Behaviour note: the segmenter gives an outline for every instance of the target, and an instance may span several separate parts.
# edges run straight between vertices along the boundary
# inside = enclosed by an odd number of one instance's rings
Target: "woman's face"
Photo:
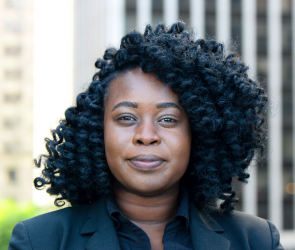
[[[130,192],[142,195],[155,195],[168,190],[178,185],[188,166],[190,154],[191,140],[190,124],[186,113],[180,105],[178,96],[169,86],[158,80],[156,76],[142,72],[141,68],[137,68],[126,72],[122,75],[115,78],[111,83],[108,98],[105,105],[104,128],[105,149],[108,165],[119,186]]]

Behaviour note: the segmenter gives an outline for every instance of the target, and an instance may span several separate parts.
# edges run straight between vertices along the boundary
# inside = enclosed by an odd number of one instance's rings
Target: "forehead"
[[[144,73],[140,68],[134,68],[136,69],[129,70],[123,74],[116,77],[110,84],[107,103],[111,102],[111,103],[123,101],[129,101],[150,103],[159,102],[172,101],[178,103],[178,95],[172,90],[170,86],[162,82],[158,79],[156,75]]]

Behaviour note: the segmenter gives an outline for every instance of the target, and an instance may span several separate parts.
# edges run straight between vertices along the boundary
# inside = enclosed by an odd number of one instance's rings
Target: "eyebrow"
[[[160,103],[156,104],[157,109],[168,108],[175,108],[180,110],[181,112],[181,108],[176,104],[172,102],[162,102],[164,103]]]
[[[125,102],[121,102],[115,105],[115,106],[112,110],[112,112],[116,109],[120,107],[127,107],[138,108],[138,104],[135,102],[123,101]]]
[[[181,108],[176,104],[172,102],[162,102],[164,103],[160,103],[156,104],[156,108],[158,109],[169,108],[175,108],[180,110],[181,112]],[[138,104],[135,102],[123,101],[125,102],[121,102],[115,105],[115,106],[112,110],[112,112],[116,109],[120,107],[127,107],[138,108]]]

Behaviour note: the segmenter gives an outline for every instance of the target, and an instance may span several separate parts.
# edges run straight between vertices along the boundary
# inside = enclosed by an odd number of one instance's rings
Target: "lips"
[[[143,155],[139,155],[130,159],[129,160],[134,167],[141,170],[146,171],[152,170],[157,168],[161,166],[165,160],[157,156],[153,155],[147,155],[141,154]]]

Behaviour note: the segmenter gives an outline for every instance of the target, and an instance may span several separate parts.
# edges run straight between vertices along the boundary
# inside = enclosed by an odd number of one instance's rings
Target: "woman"
[[[183,23],[179,22],[168,28],[160,23],[154,31],[148,24],[143,35],[133,30],[122,39],[120,49],[106,49],[103,59],[98,59],[95,66],[99,69],[88,89],[77,97],[77,105],[66,110],[64,119],[52,133],[54,140],[46,139],[47,155],[42,155],[36,164],[39,168],[43,164],[42,176],[33,181],[37,189],[48,186],[47,191],[50,195],[57,195],[55,204],[62,207],[66,200],[73,206],[17,223],[14,229],[9,249],[183,249],[283,249],[279,242],[279,233],[271,222],[239,212],[234,212],[235,194],[231,185],[233,177],[237,176],[240,181],[246,182],[249,175],[246,171],[256,150],[263,151],[266,132],[263,113],[267,102],[266,94],[259,84],[248,77],[246,65],[233,53],[226,54],[222,44],[212,40],[194,40]],[[224,201],[217,209],[217,199]]]

